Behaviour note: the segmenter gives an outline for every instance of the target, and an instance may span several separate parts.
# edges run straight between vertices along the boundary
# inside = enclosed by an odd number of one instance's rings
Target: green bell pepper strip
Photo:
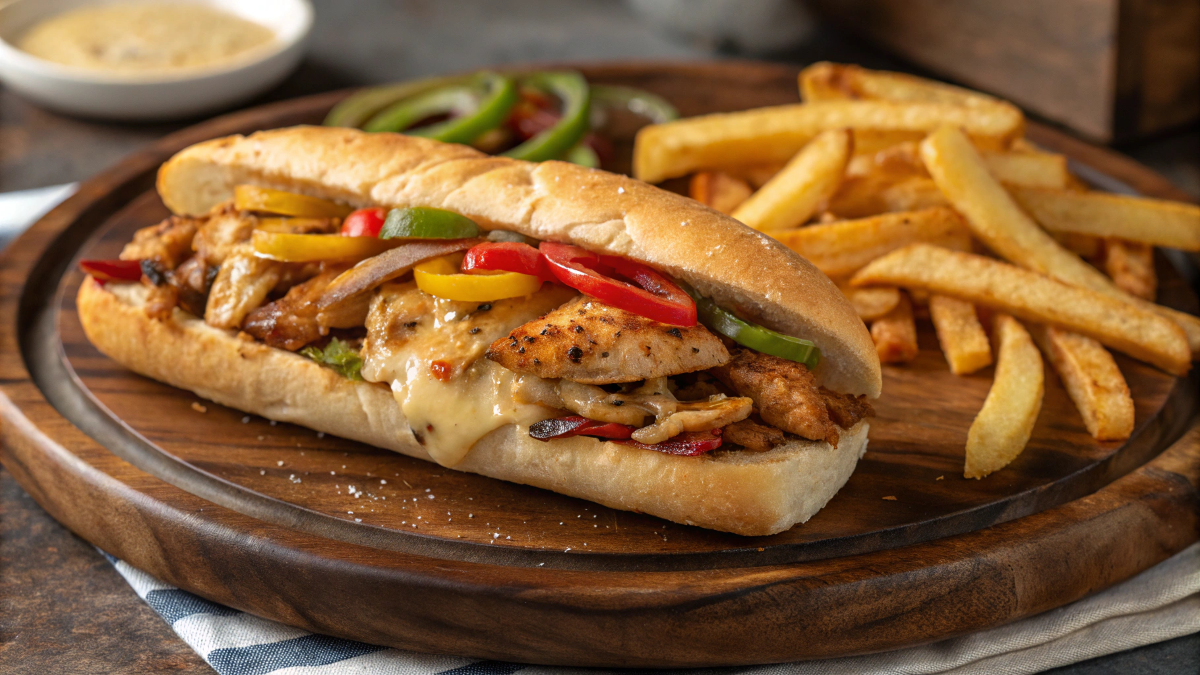
[[[680,119],[677,110],[663,98],[646,91],[630,87],[607,85],[592,85],[591,90],[593,104],[600,106],[624,109],[647,118],[655,124],[662,124]]]
[[[440,88],[410,97],[393,104],[370,119],[363,126],[363,130],[370,132],[404,132],[420,121],[436,115],[444,114],[466,116],[474,114],[478,107],[476,93],[472,87],[465,85]],[[441,125],[429,125],[435,127]]]
[[[561,119],[556,125],[539,133],[516,147],[503,153],[504,156],[530,161],[538,162],[562,157],[583,138],[590,128],[590,87],[581,74],[571,71],[547,71],[529,74],[521,79],[522,84],[553,93],[562,103]]]
[[[404,238],[421,239],[465,239],[479,236],[480,230],[474,221],[460,214],[446,210],[426,207],[395,208],[389,212],[379,235],[380,239]]]
[[[707,327],[739,344],[759,352],[801,363],[811,369],[816,367],[820,359],[820,350],[810,341],[785,335],[739,318],[733,313],[720,307],[710,299],[700,296],[693,288],[680,284],[696,301],[698,319]]]
[[[453,86],[463,86],[473,81],[474,75],[455,75],[426,79],[367,89],[353,94],[336,105],[329,113],[323,122],[325,126],[360,128],[383,110],[400,101],[435,90]]]
[[[514,80],[494,73],[480,73],[471,84],[460,86],[453,86],[434,90],[396,103],[371,119],[365,127],[365,131],[396,131],[450,143],[469,144],[483,134],[502,125],[520,98]],[[409,128],[420,120],[443,113],[458,114],[453,119],[415,129]]]
[[[600,161],[599,157],[593,149],[584,143],[579,143],[569,150],[564,158],[565,161],[590,168],[600,168]]]

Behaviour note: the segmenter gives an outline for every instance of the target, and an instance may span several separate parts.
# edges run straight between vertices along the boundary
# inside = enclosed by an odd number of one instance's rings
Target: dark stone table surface
[[[655,59],[707,59],[729,57],[704,45],[675,40],[644,25],[617,0],[456,0],[449,2],[430,0],[316,0],[317,22],[309,55],[291,78],[248,105],[336,89],[493,65],[535,61]],[[128,586],[94,548],[55,522],[26,495],[7,472],[0,468],[0,674],[127,673],[208,673],[212,672]],[[87,178],[142,145],[196,120],[158,125],[111,124],[67,118],[39,108],[0,87],[0,192],[45,186]],[[1194,635],[1050,671],[1056,675],[1149,674],[1200,673],[1200,635]],[[1192,129],[1118,148],[1158,170],[1200,199],[1200,130]],[[818,28],[814,37],[794,49],[767,57],[794,63],[831,60],[902,70],[910,67],[830,29]]]

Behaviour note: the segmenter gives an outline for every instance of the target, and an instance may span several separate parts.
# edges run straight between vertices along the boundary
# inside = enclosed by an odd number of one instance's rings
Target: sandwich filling
[[[603,256],[561,244],[531,241],[511,231],[485,233],[464,216],[434,209],[367,209],[351,213],[341,204],[242,185],[231,200],[202,217],[174,217],[138,232],[116,261],[84,261],[83,268],[102,283],[139,283],[148,287],[144,309],[153,318],[168,321],[177,310],[202,317],[209,324],[315,360],[350,378],[390,387],[415,439],[439,465],[455,466],[482,437],[503,426],[517,425],[541,441],[581,435],[655,451],[694,457],[722,447],[726,451],[766,451],[796,438],[838,444],[840,432],[873,413],[865,399],[820,388],[810,369],[818,355],[810,343],[757,326],[697,295],[698,304],[671,278],[632,260]]]

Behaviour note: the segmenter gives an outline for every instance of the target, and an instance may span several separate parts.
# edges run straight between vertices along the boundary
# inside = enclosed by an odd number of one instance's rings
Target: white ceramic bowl
[[[302,57],[313,22],[313,10],[309,0],[186,0],[210,5],[263,25],[275,32],[276,40],[270,45],[212,67],[149,75],[115,73],[62,65],[37,58],[14,47],[14,41],[36,23],[51,16],[85,5],[108,4],[130,0],[15,0],[5,3],[0,0],[0,79],[14,91],[49,108],[80,116],[125,120],[158,120],[191,116],[232,106],[279,83],[293,70]],[[148,0],[155,2],[171,2],[180,0]]]

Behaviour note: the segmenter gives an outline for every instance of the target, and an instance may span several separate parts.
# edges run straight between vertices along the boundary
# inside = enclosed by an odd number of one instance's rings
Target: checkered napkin
[[[725,668],[719,672],[760,675],[981,674],[1013,675],[1031,673],[1177,637],[1200,631],[1200,542],[1130,580],[1075,603],[1006,626],[929,645],[873,655],[744,668]],[[163,583],[117,559],[106,555],[135,591],[172,626],[176,633],[221,675],[508,675],[520,671],[522,675],[599,674],[606,671],[545,667],[413,653],[315,634],[224,607]]]

